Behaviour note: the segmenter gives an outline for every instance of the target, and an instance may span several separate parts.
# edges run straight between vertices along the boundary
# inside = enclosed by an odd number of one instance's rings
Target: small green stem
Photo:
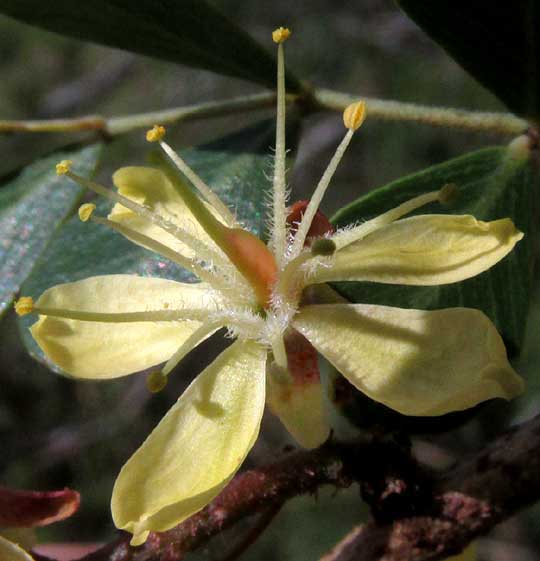
[[[209,102],[164,110],[130,115],[122,117],[105,118],[98,116],[93,116],[68,119],[36,120],[27,121],[23,120],[0,120],[0,133],[29,132],[75,132],[93,130],[102,132],[110,136],[114,136],[130,132],[136,129],[149,128],[156,124],[166,125],[177,122],[202,118],[223,116],[260,109],[273,107],[275,102],[275,95],[272,91],[263,93],[233,98],[229,100]]]
[[[94,130],[101,131],[106,131],[107,127],[107,120],[98,116],[88,116],[79,118],[67,119],[33,120],[24,121],[10,120],[0,120],[0,133],[29,132],[70,132]]]
[[[148,128],[156,124],[165,125],[183,121],[202,118],[223,116],[255,110],[274,107],[275,95],[272,91],[264,93],[244,96],[222,101],[210,102],[129,116],[107,119],[107,132],[112,136],[132,131],[137,128]]]
[[[92,116],[69,119],[37,120],[0,120],[0,133],[29,132],[76,132],[94,130],[110,136],[114,136],[130,132],[137,129],[148,128],[156,124],[170,124],[183,121],[222,116],[273,107],[276,95],[272,92],[265,92],[221,101],[209,102],[164,110],[130,115],[122,117],[105,118],[98,116]],[[343,111],[349,104],[361,98],[366,101],[369,118],[391,121],[407,121],[435,126],[490,133],[506,136],[513,136],[523,133],[529,126],[525,120],[509,113],[497,112],[484,112],[427,106],[390,100],[370,98],[324,89],[315,89],[310,92],[308,111],[321,110]],[[288,101],[295,101],[297,96],[287,96]]]
[[[365,98],[360,95],[354,95],[323,89],[315,89],[313,93],[313,101],[319,109],[342,111],[352,102],[362,99],[366,102],[368,119],[376,119],[392,121],[410,121],[435,126],[470,130],[511,136],[523,133],[528,127],[528,123],[524,120],[509,113],[495,112],[480,112],[457,109],[426,106],[389,100],[382,100],[374,98]]]

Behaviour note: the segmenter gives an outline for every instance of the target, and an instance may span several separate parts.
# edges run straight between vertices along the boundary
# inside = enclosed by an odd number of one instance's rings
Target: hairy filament
[[[440,190],[426,193],[409,200],[386,212],[364,223],[350,229],[342,230],[335,233],[330,239],[335,243],[338,250],[346,246],[363,238],[378,229],[393,222],[415,210],[431,202],[439,201],[446,196],[446,187]]]
[[[220,281],[220,275],[216,272],[206,269],[194,260],[185,257],[163,244],[120,223],[98,216],[93,215],[88,219],[92,222],[109,227],[130,238],[136,242],[159,254],[173,262],[191,271],[201,279],[209,284],[216,290],[221,290],[226,287]]]
[[[166,377],[188,353],[210,336],[221,327],[223,326],[223,322],[213,321],[204,324],[191,334],[182,344],[166,363],[160,372]]]
[[[278,46],[277,92],[276,138],[273,183],[273,212],[271,236],[271,248],[280,270],[284,263],[287,239],[286,210],[286,161],[285,128],[286,113],[285,92],[284,47],[281,41]]]
[[[130,312],[114,312],[110,313],[73,310],[58,308],[51,308],[35,305],[32,312],[42,315],[53,317],[83,321],[111,323],[152,322],[167,321],[180,321],[184,320],[203,321],[207,318],[210,312],[208,310],[194,309],[186,309],[182,310],[172,309],[148,311]]]
[[[302,281],[305,275],[302,269],[307,262],[315,256],[311,252],[306,251],[287,263],[279,277],[277,284],[274,291],[274,298],[283,298],[288,302],[296,302],[299,298],[303,285]]]
[[[282,369],[287,372],[288,370],[288,364],[286,350],[283,338],[281,334],[274,337],[271,342],[272,350],[276,364]]]
[[[76,182],[104,197],[114,202],[119,203],[143,218],[154,224],[175,237],[189,247],[200,257],[218,263],[223,260],[220,254],[214,251],[201,241],[173,223],[165,219],[158,214],[153,212],[149,209],[114,191],[68,170],[62,174],[66,175]]]
[[[161,140],[159,143],[164,152],[181,172],[193,185],[202,195],[206,200],[218,213],[225,221],[228,227],[238,227],[238,224],[234,216],[229,209],[201,178],[197,175],[177,153],[165,142]]]
[[[355,129],[349,129],[342,140],[317,186],[313,195],[304,213],[293,241],[289,254],[289,260],[294,259],[300,254],[304,246],[306,238],[315,215],[332,178],[353,136]]]

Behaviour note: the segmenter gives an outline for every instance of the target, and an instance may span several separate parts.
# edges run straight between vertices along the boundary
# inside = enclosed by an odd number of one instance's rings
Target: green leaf
[[[479,219],[486,220],[510,217],[525,236],[505,259],[489,270],[474,278],[458,283],[439,286],[423,287],[388,285],[372,283],[338,283],[334,286],[352,302],[365,302],[409,308],[432,309],[461,306],[481,309],[493,320],[506,343],[510,354],[515,356],[521,348],[530,300],[533,251],[533,222],[532,211],[537,179],[526,150],[517,150],[515,142],[513,147],[488,148],[452,160],[398,180],[372,192],[337,213],[333,218],[334,223],[340,226],[371,218],[419,194],[438,189],[448,183],[457,184],[459,194],[454,203],[446,206],[433,203],[418,210],[415,214],[471,214]]]
[[[114,231],[93,223],[83,223],[75,216],[58,231],[21,290],[24,294],[36,298],[46,289],[54,285],[69,282],[96,275],[123,273],[162,277],[188,282],[194,280],[193,276],[185,270],[153,253],[130,242]],[[267,175],[271,163],[269,147],[274,143],[275,128],[271,121],[265,121],[210,144],[185,150],[181,154],[189,164],[236,213],[239,220],[256,234],[261,234],[265,225],[265,201],[270,185]],[[32,316],[20,317],[24,342],[32,354],[40,359],[45,360],[26,328],[36,320]],[[96,214],[106,215],[111,205],[103,200],[98,203]]]
[[[521,0],[517,2],[494,2],[490,0],[467,1],[463,0],[440,0],[436,2],[427,2],[423,0],[396,0],[401,8],[433,39],[438,43],[475,78],[509,107],[516,114],[537,119],[540,115],[540,34],[540,6],[536,0]]]
[[[76,203],[82,190],[66,179],[56,175],[55,164],[62,159],[71,159],[86,174],[90,175],[95,169],[100,153],[100,145],[94,145],[78,150],[58,153],[39,160],[25,168],[16,178],[0,187],[0,230],[1,234],[0,255],[0,316],[11,304],[22,283],[29,274],[35,262],[41,255],[54,231]]]
[[[103,44],[154,57],[248,80],[273,88],[275,83],[275,59],[246,33],[205,0],[136,0],[96,0],[92,2],[75,2],[71,0],[56,0],[50,3],[39,0],[0,0],[0,12],[27,23],[79,39]],[[300,89],[299,82],[289,74],[288,85],[291,91]],[[268,29],[268,46],[273,46]]]

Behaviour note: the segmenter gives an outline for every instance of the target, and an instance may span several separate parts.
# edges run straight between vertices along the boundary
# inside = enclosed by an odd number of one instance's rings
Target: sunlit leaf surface
[[[70,159],[86,175],[91,175],[97,163],[100,151],[100,145],[94,145],[75,151],[58,153],[35,162],[26,168],[14,179],[0,187],[0,314],[4,313],[11,304],[21,285],[44,250],[54,231],[73,207],[81,195],[81,189],[66,179],[56,176],[55,165],[60,159]]]

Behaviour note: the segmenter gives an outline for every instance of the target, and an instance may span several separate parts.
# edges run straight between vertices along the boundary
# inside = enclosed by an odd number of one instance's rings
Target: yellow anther
[[[279,27],[272,32],[272,38],[274,42],[278,44],[281,43],[285,42],[289,37],[291,33],[291,32],[288,28],[280,27]]]
[[[343,120],[345,127],[353,131],[355,131],[361,126],[364,121],[366,117],[366,105],[364,101],[359,101],[349,105],[344,111],[343,116]]]
[[[23,316],[33,312],[34,310],[34,303],[32,297],[20,297],[15,303],[15,311],[19,316]]]
[[[166,131],[165,127],[160,125],[154,125],[153,129],[148,130],[146,134],[146,140],[149,142],[157,142],[161,140],[165,135]]]
[[[453,183],[448,183],[443,186],[439,191],[438,195],[438,199],[441,204],[446,205],[453,203],[458,197],[459,193],[457,185]]]
[[[73,163],[72,160],[63,160],[56,164],[56,171],[57,175],[63,175],[69,172]]]
[[[147,389],[152,393],[157,393],[164,389],[167,383],[167,376],[162,373],[162,371],[152,371],[147,375],[146,381]]]
[[[86,203],[82,205],[81,205],[78,210],[78,215],[81,221],[83,222],[87,222],[90,218],[96,207],[96,205],[92,203]]]

